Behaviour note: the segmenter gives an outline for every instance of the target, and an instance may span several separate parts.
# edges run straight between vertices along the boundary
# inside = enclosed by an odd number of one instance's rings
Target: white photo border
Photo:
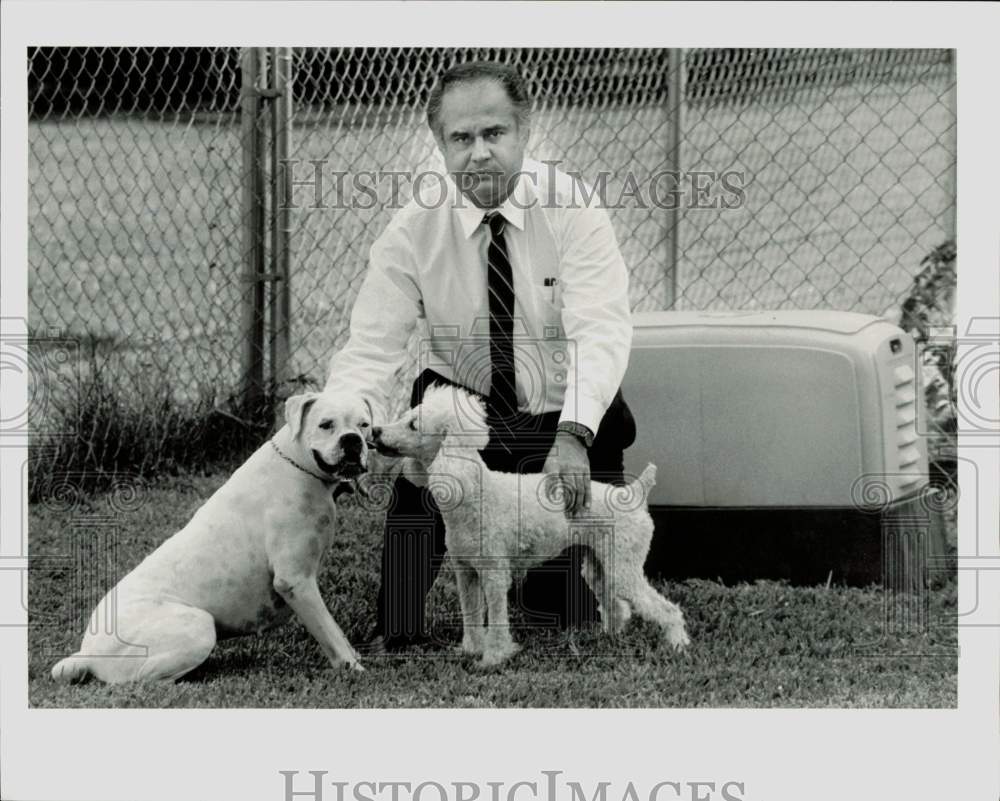
[[[978,481],[984,505],[976,511],[963,499],[959,524],[962,570],[960,609],[969,610],[960,633],[959,707],[954,710],[36,710],[27,705],[26,629],[0,629],[0,797],[11,799],[229,799],[286,801],[281,771],[328,771],[328,781],[544,782],[542,771],[557,770],[588,787],[609,780],[609,797],[617,801],[628,782],[647,789],[663,781],[742,781],[745,801],[817,799],[885,799],[998,798],[999,555],[997,502],[999,440],[971,439],[962,443],[963,481]],[[948,47],[957,49],[958,124],[959,335],[974,318],[997,323],[1000,258],[996,78],[1000,73],[996,7],[986,4],[835,3],[831,4],[537,3],[4,2],[2,9],[2,96],[1,317],[24,318],[27,312],[27,125],[26,48],[31,45],[558,46]],[[25,453],[0,447],[3,531],[20,531],[25,518],[21,479]],[[24,380],[4,375],[4,408],[24,407],[27,389]],[[0,603],[19,602],[0,570]],[[324,798],[337,799],[329,783]]]

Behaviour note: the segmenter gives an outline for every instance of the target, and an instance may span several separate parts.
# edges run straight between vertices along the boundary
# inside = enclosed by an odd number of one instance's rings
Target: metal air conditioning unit
[[[654,574],[732,579],[781,578],[804,582],[831,580],[860,584],[882,580],[904,560],[908,574],[924,571],[929,546],[940,550],[940,530],[927,514],[928,465],[922,425],[924,409],[913,338],[884,319],[854,313],[825,311],[657,312],[634,314],[635,332],[623,393],[636,419],[638,438],[626,452],[626,471],[637,472],[650,460],[658,465],[658,480],[648,499],[658,529],[647,567]]]

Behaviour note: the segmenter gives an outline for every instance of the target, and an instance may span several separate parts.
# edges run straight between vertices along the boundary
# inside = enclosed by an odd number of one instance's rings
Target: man
[[[388,381],[404,362],[408,340],[417,320],[425,320],[430,334],[420,357],[425,368],[415,380],[410,405],[418,404],[426,387],[435,381],[454,382],[485,397],[492,436],[483,456],[489,469],[526,473],[544,471],[559,478],[568,516],[583,513],[590,503],[590,480],[622,481],[622,452],[635,438],[634,422],[619,392],[632,339],[627,272],[608,217],[570,178],[550,165],[524,160],[530,122],[530,101],[521,78],[512,66],[473,61],[449,69],[432,92],[427,107],[428,121],[449,173],[435,203],[417,194],[394,218],[371,248],[369,269],[353,309],[349,342],[331,359],[330,383],[355,387],[377,411],[382,406]],[[381,585],[372,650],[395,649],[425,638],[423,602],[444,557],[444,526],[430,493],[400,476],[386,516]],[[595,600],[579,576],[579,554],[572,554],[529,573],[518,605],[537,623],[574,624],[594,617]]]

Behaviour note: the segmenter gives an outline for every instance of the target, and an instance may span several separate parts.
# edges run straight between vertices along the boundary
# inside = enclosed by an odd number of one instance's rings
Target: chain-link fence
[[[397,207],[409,199],[413,181],[390,178],[444,170],[422,110],[435,78],[451,63],[476,57],[517,63],[535,98],[529,154],[600,185],[630,272],[633,309],[833,308],[879,314],[897,320],[927,253],[955,236],[955,83],[953,53],[945,50],[686,50],[682,70],[671,71],[671,53],[655,49],[347,49],[293,50],[294,113],[290,157],[293,178],[290,373],[323,383],[328,358],[346,339],[349,312],[366,267],[368,249]],[[116,358],[115,382],[130,388],[164,376],[177,401],[199,399],[216,409],[240,381],[243,240],[240,234],[240,53],[232,49],[61,49],[33,49],[29,54],[30,142],[30,328],[39,337],[54,328]],[[316,169],[322,172],[323,196],[316,202]]]
[[[29,139],[29,348],[32,353],[30,422],[32,435],[30,482],[34,493],[64,473],[145,473],[208,456],[195,431],[217,430],[219,420],[209,416],[236,386],[240,353],[241,261],[241,172],[239,51],[234,49],[116,48],[37,48],[28,53]]]
[[[662,50],[501,49],[413,50],[310,50],[297,53],[294,151],[297,180],[310,180],[314,162],[375,182],[371,176],[444,170],[421,107],[439,72],[461,59],[486,58],[516,63],[528,79],[535,104],[529,153],[595,182],[605,175],[604,193],[631,277],[633,309],[831,308],[895,316],[924,255],[954,234],[955,115],[953,65],[949,51],[693,51],[687,55],[680,165],[671,164],[668,54]],[[391,181],[377,182],[381,202],[355,209],[340,195],[337,209],[298,209],[293,282],[298,371],[313,372],[346,338],[348,315],[366,265],[368,248],[391,217]],[[678,263],[669,265],[669,237],[674,218],[665,200],[670,182],[657,177],[681,169]],[[399,203],[409,200],[410,183],[401,181]],[[308,203],[312,188],[299,187],[298,201]]]
[[[238,356],[238,331],[233,325],[241,294],[236,266],[241,264],[239,98],[238,51],[149,48],[46,48],[29,53],[29,132],[30,328],[37,335],[54,328],[94,348],[105,344],[129,353],[136,370],[122,381],[136,380],[147,362],[163,366],[178,391],[192,393],[232,379],[227,364]]]

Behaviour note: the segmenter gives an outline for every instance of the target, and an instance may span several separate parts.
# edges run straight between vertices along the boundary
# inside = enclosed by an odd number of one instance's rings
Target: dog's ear
[[[485,429],[487,426],[487,413],[485,403],[481,397],[469,394],[468,401],[476,426]]]
[[[483,431],[487,429],[485,401],[479,395],[457,388],[453,393],[453,406],[461,431],[470,433]]]
[[[300,433],[305,416],[311,406],[319,396],[319,393],[313,392],[290,396],[285,403],[285,419],[290,428],[291,435],[293,439],[297,439]]]

